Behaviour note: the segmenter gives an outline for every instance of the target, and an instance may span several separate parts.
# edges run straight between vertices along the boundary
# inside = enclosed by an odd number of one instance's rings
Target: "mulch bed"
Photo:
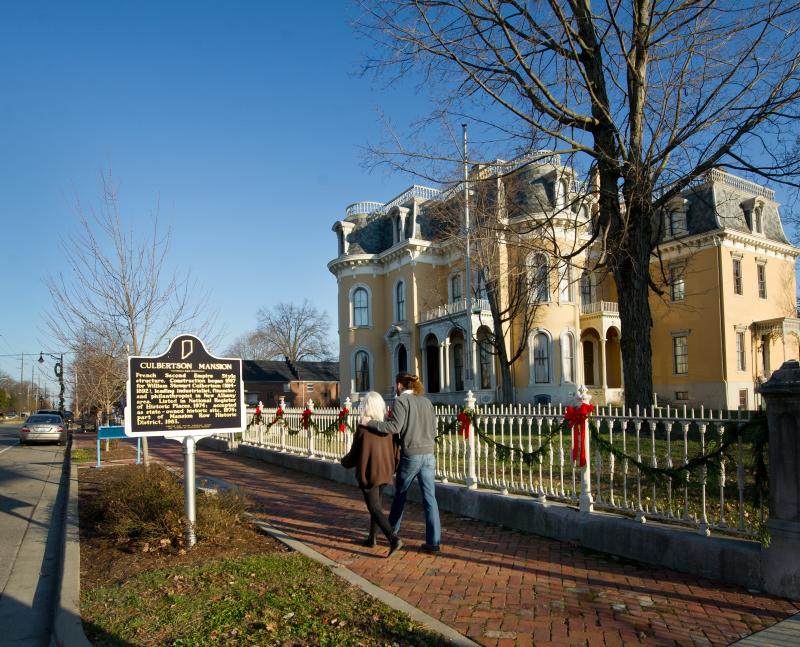
[[[283,544],[251,527],[235,524],[230,527],[224,545],[199,543],[189,550],[180,549],[172,546],[146,545],[133,548],[95,534],[81,513],[80,534],[81,556],[81,588],[91,588],[116,583],[146,571],[177,566],[194,566],[216,559],[232,559],[261,553],[285,553],[290,551]],[[85,468],[79,469],[79,501],[94,496],[116,478],[113,465],[99,469]]]

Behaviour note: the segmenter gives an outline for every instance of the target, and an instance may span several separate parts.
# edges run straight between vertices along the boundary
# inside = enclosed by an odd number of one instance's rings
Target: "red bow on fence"
[[[308,430],[311,421],[312,411],[307,407],[302,414],[302,425],[305,430]]]
[[[461,411],[457,416],[457,420],[460,424],[459,431],[461,435],[465,438],[469,438],[469,433],[471,420],[470,415],[465,411]]]
[[[586,436],[586,422],[589,414],[595,411],[595,406],[587,403],[583,403],[578,407],[567,406],[566,409],[565,419],[569,424],[573,431],[573,439],[572,458],[573,462],[577,461],[580,455],[579,467],[584,467],[587,463],[585,440]]]
[[[273,425],[283,418],[284,413],[282,408],[278,407],[275,414],[275,418],[274,418],[272,423]]]
[[[345,425],[349,412],[349,411],[345,406],[339,413],[339,430],[342,434],[345,430]]]

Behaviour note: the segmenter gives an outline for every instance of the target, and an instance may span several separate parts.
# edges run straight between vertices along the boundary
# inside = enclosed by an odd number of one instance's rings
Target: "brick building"
[[[247,406],[254,406],[260,401],[266,406],[272,407],[277,405],[281,396],[285,398],[286,405],[298,407],[312,399],[317,406],[337,406],[339,402],[339,362],[311,361],[293,363],[287,360],[277,361],[265,361],[243,360],[243,378]]]

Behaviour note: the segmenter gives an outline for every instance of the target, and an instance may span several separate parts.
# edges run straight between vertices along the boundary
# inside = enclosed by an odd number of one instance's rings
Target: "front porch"
[[[595,404],[620,404],[624,402],[623,373],[620,342],[621,326],[617,302],[600,301],[582,305],[580,318],[581,334],[581,365],[583,376],[583,382],[589,389]]]
[[[423,312],[418,326],[422,364],[421,376],[428,396],[435,404],[463,404],[467,390],[472,390],[480,405],[496,401],[497,383],[494,358],[482,341],[490,334],[487,324],[491,319],[488,300],[475,298],[469,305],[465,298]],[[465,340],[469,326],[477,343],[468,345]],[[471,346],[471,356],[467,357],[467,347]],[[470,368],[472,378],[470,385]]]

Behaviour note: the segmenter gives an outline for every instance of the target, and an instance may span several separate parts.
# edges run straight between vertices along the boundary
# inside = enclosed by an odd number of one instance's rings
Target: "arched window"
[[[450,302],[454,303],[458,301],[462,298],[461,275],[460,274],[456,274],[450,277]]]
[[[541,332],[535,335],[534,340],[534,381],[538,384],[550,382],[550,365],[549,338],[545,333]]]
[[[575,383],[575,343],[573,334],[568,332],[562,335],[561,340],[562,377],[562,382],[567,383]]]
[[[454,383],[456,391],[464,391],[464,345],[461,343],[457,343],[453,345],[453,363]]]
[[[396,321],[400,322],[406,320],[405,303],[405,289],[403,281],[399,281],[396,286],[396,296],[395,294],[396,302]]]
[[[559,269],[559,301],[562,303],[569,303],[574,302],[572,276],[572,268],[568,261],[563,261],[562,259]]]
[[[355,391],[362,393],[370,390],[369,354],[365,351],[361,350],[355,353],[354,362]]]
[[[549,263],[546,255],[542,253],[537,253],[530,257],[529,264],[529,276],[531,284],[531,291],[534,301],[539,302],[549,302],[550,298],[549,277]]]
[[[491,388],[491,368],[492,357],[490,345],[485,332],[479,330],[478,344],[479,384],[481,389],[487,389]]]
[[[405,346],[401,344],[397,349],[397,372],[408,371],[408,363],[407,352]]]
[[[588,271],[584,271],[581,277],[580,283],[581,301],[581,305],[587,305],[593,302],[593,298],[591,276]]]
[[[404,237],[403,234],[403,224],[400,216],[397,216],[395,221],[396,227],[395,225],[396,235],[396,242],[402,241]]]
[[[364,327],[369,326],[369,294],[365,288],[359,287],[354,290],[352,294],[352,304],[353,314],[352,319],[354,327]]]
[[[558,201],[557,205],[560,209],[566,206],[568,202],[568,185],[567,180],[563,179],[559,181],[558,188]]]

